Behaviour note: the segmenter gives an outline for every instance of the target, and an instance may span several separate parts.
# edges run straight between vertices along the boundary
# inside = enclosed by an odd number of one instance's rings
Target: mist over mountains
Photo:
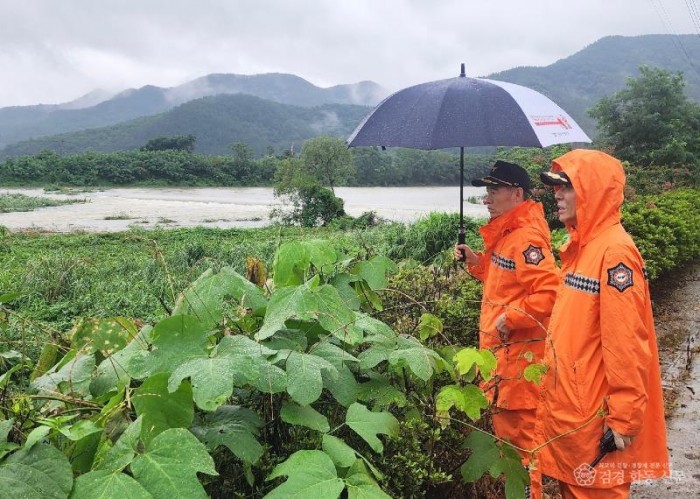
[[[86,151],[112,151],[136,149],[155,137],[193,133],[197,138],[195,151],[205,154],[226,154],[233,143],[246,143],[258,155],[271,147],[277,151],[300,146],[307,139],[320,134],[347,137],[368,111],[388,94],[387,90],[370,81],[320,88],[295,75],[273,73],[257,75],[211,74],[172,88],[146,86],[112,95],[98,90],[70,102],[56,105],[43,105],[0,108],[0,158],[33,154],[48,149],[64,154]],[[700,101],[700,62],[700,37],[693,35],[646,35],[635,37],[608,36],[570,56],[545,67],[517,67],[486,77],[527,86],[543,93],[563,107],[590,134],[595,135],[595,123],[586,113],[599,99],[624,88],[626,79],[637,76],[641,64],[684,73],[686,92],[691,99]]]

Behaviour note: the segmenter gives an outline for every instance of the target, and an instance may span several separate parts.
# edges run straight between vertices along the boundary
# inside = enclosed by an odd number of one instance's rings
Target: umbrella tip
[[[466,76],[465,69],[465,63],[461,63],[461,70],[460,77],[464,77]]]

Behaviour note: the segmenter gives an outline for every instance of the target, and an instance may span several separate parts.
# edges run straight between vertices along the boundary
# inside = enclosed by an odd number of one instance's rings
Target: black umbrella
[[[567,113],[545,96],[527,87],[499,81],[466,77],[464,63],[459,77],[425,83],[406,88],[387,97],[368,114],[347,140],[349,147],[365,146],[401,147],[423,149],[460,148],[460,215],[459,242],[464,243],[463,206],[464,162],[464,147],[493,146],[545,147],[556,144],[592,141]]]

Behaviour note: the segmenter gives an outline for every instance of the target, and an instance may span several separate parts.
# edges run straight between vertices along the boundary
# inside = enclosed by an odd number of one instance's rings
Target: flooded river
[[[0,213],[0,225],[12,230],[32,229],[59,232],[82,231],[122,231],[132,227],[186,227],[199,226],[224,228],[241,227],[260,227],[269,223],[269,212],[280,205],[280,200],[274,197],[271,188],[120,188],[71,194],[46,193],[41,189],[2,189],[0,193],[18,193],[55,199],[80,199],[86,202],[37,209],[30,212]],[[336,188],[336,195],[344,200],[346,213],[357,217],[364,212],[373,211],[380,217],[390,220],[406,222],[415,220],[431,212],[459,212],[459,186],[451,187],[412,187]],[[464,202],[464,216],[487,217],[487,212],[483,205]],[[464,199],[483,196],[484,188],[464,187]]]

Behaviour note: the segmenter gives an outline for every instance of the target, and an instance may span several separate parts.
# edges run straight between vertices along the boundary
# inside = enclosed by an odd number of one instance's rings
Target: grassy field
[[[31,211],[37,208],[55,206],[85,202],[85,199],[77,199],[57,200],[44,197],[37,197],[29,196],[17,193],[0,194],[0,213],[20,212]]]

